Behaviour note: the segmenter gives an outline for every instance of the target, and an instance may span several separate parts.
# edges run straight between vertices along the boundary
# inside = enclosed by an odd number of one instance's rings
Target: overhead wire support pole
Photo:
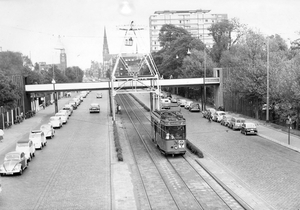
[[[267,37],[267,100],[266,115],[266,122],[269,122],[269,67],[270,63],[269,59],[270,55],[269,48],[269,37]]]

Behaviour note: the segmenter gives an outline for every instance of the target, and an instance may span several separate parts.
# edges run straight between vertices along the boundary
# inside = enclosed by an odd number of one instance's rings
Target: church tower
[[[106,28],[104,26],[104,33],[103,48],[103,58],[104,60],[106,56],[107,57],[108,54],[109,56],[109,50],[108,45],[106,32]]]
[[[104,78],[107,74],[107,71],[111,70],[110,69],[110,63],[111,57],[109,53],[108,43],[107,40],[106,29],[104,26],[104,32],[103,49],[103,55],[102,53],[103,59],[103,64],[102,75]]]

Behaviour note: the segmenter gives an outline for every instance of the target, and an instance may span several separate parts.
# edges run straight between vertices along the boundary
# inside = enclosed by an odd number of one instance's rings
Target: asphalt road
[[[182,108],[182,112],[187,121],[187,137],[190,141],[204,152],[204,156],[211,159],[222,168],[241,182],[244,186],[271,206],[276,209],[295,210],[300,209],[300,181],[299,177],[300,171],[300,153],[266,139],[259,136],[242,135],[239,131],[234,131],[215,122],[208,122],[208,120],[202,117],[202,113],[192,113]],[[149,94],[135,94],[140,99],[147,105],[149,104]]]
[[[36,151],[36,155],[30,163],[29,167],[24,172],[22,176],[6,176],[1,178],[3,190],[0,196],[0,209],[3,210],[63,209],[110,209],[111,202],[109,202],[111,193],[111,178],[110,171],[106,170],[111,163],[109,159],[110,155],[109,124],[107,120],[107,100],[101,99],[96,99],[96,92],[91,92],[77,110],[74,111],[68,122],[61,129],[57,129],[54,139],[49,139],[46,147],[42,150]],[[101,105],[101,114],[89,114],[88,110],[90,103],[98,101]],[[49,112],[44,112],[40,122],[33,128],[39,128],[40,124],[47,123],[49,118],[52,114]],[[14,150],[15,144],[12,144],[1,151],[0,158],[1,164],[6,153]],[[29,132],[19,133],[19,138],[28,138]],[[9,142],[9,139],[4,140]],[[33,120],[33,118],[27,120]]]

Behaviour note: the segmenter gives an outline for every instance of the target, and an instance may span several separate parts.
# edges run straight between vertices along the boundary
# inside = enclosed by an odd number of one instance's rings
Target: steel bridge
[[[100,81],[102,82],[80,83],[65,83],[47,84],[43,84],[25,85],[25,91],[29,93],[48,92],[76,91],[91,90],[107,90],[111,89],[111,81]],[[204,78],[189,78],[187,79],[163,79],[159,80],[159,85],[162,87],[176,87],[199,86],[204,84]],[[116,89],[125,89],[129,90],[130,89],[134,91],[138,89],[151,87],[151,80],[143,80],[143,78],[139,78],[138,80],[134,80],[126,81],[119,79],[122,81],[114,81],[112,86]],[[220,85],[220,77],[209,77],[205,79],[205,85]]]

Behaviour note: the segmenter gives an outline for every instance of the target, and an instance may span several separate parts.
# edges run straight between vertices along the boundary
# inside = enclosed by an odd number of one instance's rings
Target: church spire
[[[106,57],[104,56],[109,55],[109,51],[107,39],[106,33],[106,29],[104,26],[104,33],[103,48],[103,57]]]

